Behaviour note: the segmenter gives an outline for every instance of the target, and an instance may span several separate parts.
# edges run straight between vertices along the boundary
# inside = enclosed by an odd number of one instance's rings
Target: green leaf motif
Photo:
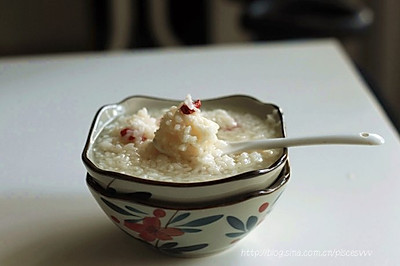
[[[189,213],[184,213],[179,215],[175,217],[174,217],[170,223],[171,224],[182,220],[186,218],[191,214]]]
[[[142,221],[144,219],[141,218],[139,219],[128,219],[124,220],[126,224],[127,223],[137,223]]]
[[[170,249],[178,245],[178,243],[176,242],[169,242],[164,244],[160,246],[159,245],[159,249]]]
[[[225,235],[228,237],[233,238],[241,236],[246,233],[244,232],[240,232],[238,233],[226,233]]]
[[[223,217],[223,215],[213,215],[215,216],[210,216],[198,219],[192,221],[179,226],[180,227],[195,227],[207,225],[217,221]]]
[[[181,232],[190,233],[194,233],[203,231],[201,229],[189,228],[179,228],[179,230],[183,231]]]
[[[245,231],[245,227],[243,222],[237,218],[233,216],[228,216],[227,218],[227,222],[234,228],[238,230]]]
[[[134,216],[138,216],[136,215],[135,215],[121,208],[114,204],[103,198],[100,199],[108,206],[108,207],[117,212],[124,215]]]
[[[189,252],[199,250],[204,248],[208,246],[208,244],[196,244],[198,245],[187,246],[174,248],[168,249],[168,252],[174,253],[178,253]]]
[[[255,216],[250,216],[247,221],[246,223],[246,227],[247,231],[249,231],[257,224],[258,218]]]
[[[148,213],[141,211],[133,207],[129,206],[125,206],[128,210],[141,214],[149,215],[148,214]]]

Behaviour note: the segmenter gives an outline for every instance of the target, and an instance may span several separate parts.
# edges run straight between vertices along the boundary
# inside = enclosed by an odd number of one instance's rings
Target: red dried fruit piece
[[[190,114],[191,114],[196,111],[192,109],[191,109],[185,104],[183,104],[180,109],[182,113],[187,115]],[[199,100],[197,100],[193,102],[194,106],[199,109],[201,106],[201,101]]]
[[[128,128],[125,128],[120,131],[120,135],[124,143],[125,142],[135,142],[136,138],[133,134],[134,133],[132,129],[127,127]],[[144,135],[140,138],[142,142],[143,142],[147,140],[147,137]]]
[[[126,135],[128,130],[131,130],[129,128],[125,128],[120,131],[120,135],[123,137]]]
[[[200,109],[201,105],[201,101],[199,99],[197,100],[193,103],[196,108]]]
[[[120,131],[120,136],[121,134],[122,139],[128,142],[133,142],[135,141],[135,137],[131,134],[133,133],[131,128],[125,128]]]
[[[195,111],[191,109],[185,104],[181,106],[180,110],[182,113],[187,115],[192,113]]]

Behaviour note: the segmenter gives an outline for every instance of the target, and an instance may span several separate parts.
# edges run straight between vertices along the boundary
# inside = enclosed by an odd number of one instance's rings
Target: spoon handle
[[[248,150],[265,149],[270,149],[286,147],[301,146],[316,145],[339,144],[366,145],[379,145],[384,143],[384,139],[380,135],[371,133],[367,133],[363,132],[363,133],[352,135],[336,135],[318,136],[308,137],[286,138],[277,138],[257,140],[246,142],[238,142],[230,143],[229,152],[235,152]]]

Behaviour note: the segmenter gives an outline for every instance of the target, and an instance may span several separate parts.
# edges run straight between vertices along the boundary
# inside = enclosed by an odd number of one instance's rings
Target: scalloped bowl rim
[[[177,210],[200,210],[234,205],[258,197],[272,194],[285,187],[290,180],[291,170],[289,163],[286,163],[281,172],[272,185],[262,189],[242,194],[229,196],[228,198],[213,200],[206,202],[191,202],[187,203],[167,201],[154,199],[142,199],[135,197],[128,193],[121,193],[117,192],[115,193],[103,188],[88,174],[86,180],[87,186],[99,194],[111,199],[137,203],[139,204],[157,208],[161,208]]]

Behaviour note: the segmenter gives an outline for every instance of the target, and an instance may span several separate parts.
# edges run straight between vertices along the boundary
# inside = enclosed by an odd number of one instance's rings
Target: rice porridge
[[[178,183],[197,182],[219,179],[249,171],[268,167],[282,155],[282,149],[270,150],[262,150],[232,154],[223,154],[221,149],[226,145],[226,141],[240,141],[276,137],[279,131],[280,123],[276,113],[268,115],[263,119],[255,115],[220,109],[208,110],[200,110],[201,104],[199,100],[193,102],[189,94],[182,103],[167,110],[149,110],[143,108],[134,114],[121,116],[105,126],[95,141],[93,148],[93,162],[101,169],[125,174],[146,179]]]

